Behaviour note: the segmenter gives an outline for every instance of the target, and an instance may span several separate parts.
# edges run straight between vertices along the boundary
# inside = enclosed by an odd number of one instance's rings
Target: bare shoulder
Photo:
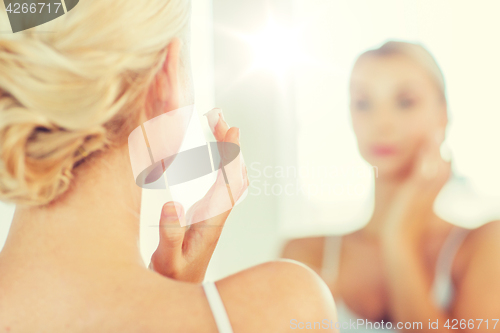
[[[293,326],[294,321],[299,322],[323,322],[326,329],[326,321],[335,323],[336,318],[335,306],[331,294],[326,285],[315,272],[303,264],[290,260],[280,260],[259,265],[230,276],[217,282],[217,286],[225,305],[235,332],[273,332],[273,333],[294,331]]]
[[[112,332],[133,332],[212,333],[217,332],[211,311],[201,286],[168,279],[156,273],[143,268],[131,267],[127,266],[105,267],[98,271],[90,268],[75,272],[70,270],[65,271],[48,270],[27,272],[32,274],[21,274],[17,271],[10,278],[0,273],[0,333],[15,332],[91,332],[95,333]]]
[[[495,247],[500,248],[500,221],[492,221],[470,231],[464,242],[463,249],[469,256],[473,256],[478,253],[484,252],[490,250],[494,249],[491,247]]]
[[[457,254],[456,261],[454,265],[454,275],[461,279],[469,269],[472,261],[477,261],[477,258],[481,258],[482,261],[486,260],[490,257],[495,255],[500,256],[500,221],[492,221],[481,226],[475,229],[470,230],[465,239]]]
[[[290,240],[286,243],[283,249],[282,253],[282,257],[285,258],[296,260],[305,264],[311,268],[317,273],[321,270],[323,251],[324,247],[325,237],[323,236],[321,237],[316,237],[298,238]]]
[[[496,220],[498,221],[494,221],[487,223],[471,232],[475,234],[475,237],[485,237],[498,240],[498,237],[500,237],[500,220]]]
[[[468,316],[497,316],[500,312],[500,304],[496,296],[500,293],[500,271],[500,221],[493,221],[469,232],[457,256],[456,269],[454,273],[457,282],[458,294],[455,301],[454,313],[463,317]]]

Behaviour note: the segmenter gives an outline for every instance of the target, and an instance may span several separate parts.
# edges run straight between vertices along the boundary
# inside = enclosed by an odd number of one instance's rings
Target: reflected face
[[[351,77],[350,90],[350,107],[353,127],[362,157],[369,163],[378,168],[379,176],[393,176],[406,173],[411,167],[416,157],[422,143],[430,133],[444,132],[446,124],[446,108],[443,102],[437,85],[429,73],[417,63],[403,55],[396,54],[392,55],[365,55],[360,58],[354,67]]]

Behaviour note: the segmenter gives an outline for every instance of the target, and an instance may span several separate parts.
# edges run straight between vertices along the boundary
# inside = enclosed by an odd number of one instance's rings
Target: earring
[[[452,158],[452,151],[449,145],[448,144],[446,139],[441,143],[440,148],[440,154],[442,159],[447,162],[451,162]]]

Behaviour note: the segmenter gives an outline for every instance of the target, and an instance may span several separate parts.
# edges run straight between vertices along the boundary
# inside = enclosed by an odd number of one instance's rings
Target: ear
[[[439,111],[440,112],[439,125],[445,130],[448,124],[448,110],[447,103],[445,102],[443,102],[441,107]]]
[[[181,43],[178,38],[174,38],[167,47],[167,53],[165,61],[153,80],[148,92],[145,111],[147,119],[151,119],[159,115],[179,108],[180,85],[179,81],[180,63],[180,55]]]
[[[447,126],[448,124],[448,120],[447,103],[442,101],[438,102],[440,103],[438,107],[435,111],[437,111],[436,127],[438,135],[439,141],[441,142],[445,140]]]

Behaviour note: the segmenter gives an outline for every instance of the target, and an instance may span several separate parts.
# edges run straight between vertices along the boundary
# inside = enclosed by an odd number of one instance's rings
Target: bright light
[[[251,45],[254,55],[254,60],[253,69],[264,69],[272,71],[279,76],[283,76],[293,66],[303,61],[304,57],[300,45],[298,32],[296,29],[283,27],[270,20],[265,28],[257,34],[245,36],[245,40]]]

